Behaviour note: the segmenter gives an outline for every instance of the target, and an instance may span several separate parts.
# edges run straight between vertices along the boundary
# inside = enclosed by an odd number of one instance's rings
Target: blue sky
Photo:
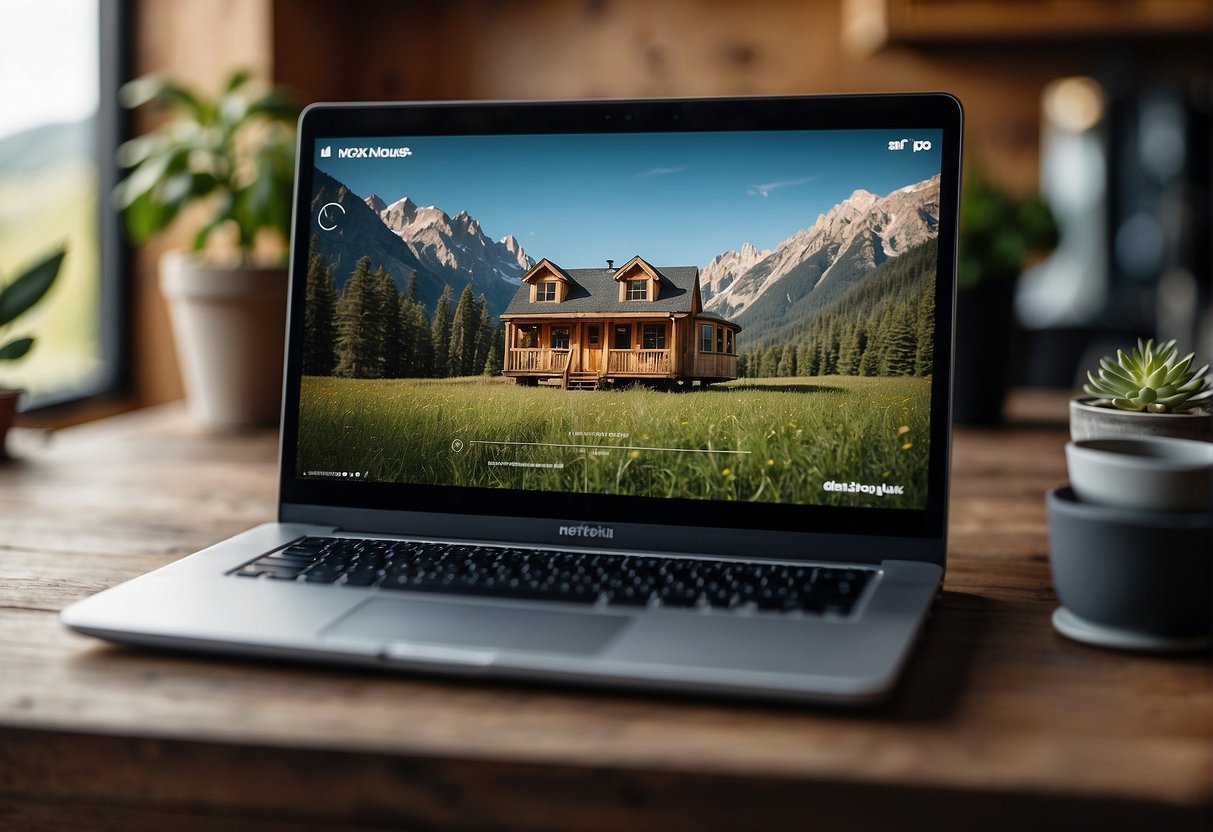
[[[315,165],[363,197],[376,193],[389,204],[406,195],[419,205],[435,205],[451,215],[464,211],[479,220],[486,234],[496,240],[513,233],[534,260],[545,257],[566,268],[597,267],[610,258],[619,264],[638,254],[656,265],[704,265],[718,254],[749,244],[770,249],[861,188],[882,195],[940,172],[940,131],[791,131],[735,134],[723,133],[421,137],[316,141]],[[338,159],[340,147],[373,145],[410,147],[412,156],[390,159]],[[889,151],[890,139],[931,140],[933,149]],[[332,157],[320,159],[320,149],[330,144]]]

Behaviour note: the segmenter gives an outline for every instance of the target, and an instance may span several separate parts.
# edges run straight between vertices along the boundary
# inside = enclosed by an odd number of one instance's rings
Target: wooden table
[[[1154,657],[1114,653],[1069,642],[1053,631],[1043,492],[1064,478],[1065,404],[1057,395],[1019,395],[1008,428],[957,432],[950,551],[944,595],[897,696],[884,707],[857,713],[655,696],[437,680],[329,668],[220,660],[115,647],[64,631],[55,617],[65,604],[165,563],[274,515],[276,440],[270,433],[215,438],[192,431],[179,408],[144,411],[45,436],[26,433],[11,441],[20,459],[0,467],[0,827],[16,829],[328,829],[343,828],[736,829],[1213,829],[1213,693],[1208,656]]]

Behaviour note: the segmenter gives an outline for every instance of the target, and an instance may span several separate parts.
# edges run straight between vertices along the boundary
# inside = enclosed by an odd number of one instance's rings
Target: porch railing
[[[509,349],[507,371],[563,374],[570,358],[570,351],[566,349],[522,348]]]
[[[608,360],[608,372],[612,374],[658,375],[668,375],[671,371],[669,355],[669,350],[610,350]]]

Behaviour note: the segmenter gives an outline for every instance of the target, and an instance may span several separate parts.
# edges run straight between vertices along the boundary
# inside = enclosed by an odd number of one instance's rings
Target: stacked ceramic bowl
[[[1065,450],[1071,485],[1051,490],[1047,496],[1053,582],[1062,605],[1053,616],[1054,627],[1069,637],[1104,646],[1150,651],[1207,650],[1213,621],[1210,601],[1213,591],[1213,443],[1169,438],[1108,438],[1069,442]]]

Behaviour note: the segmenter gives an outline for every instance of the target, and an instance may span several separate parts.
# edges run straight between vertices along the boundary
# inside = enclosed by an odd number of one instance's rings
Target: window
[[[539,344],[539,327],[536,325],[523,326],[518,328],[518,340],[517,347],[525,349],[531,349],[538,348]]]
[[[589,345],[595,346],[600,343],[601,331],[599,325],[589,325],[587,328],[587,341]]]
[[[734,333],[731,329],[726,329],[725,336],[726,343],[725,344],[725,351],[729,354],[735,354]]]
[[[706,353],[712,352],[713,342],[713,326],[704,323],[701,327],[700,341],[701,339],[700,351]]]
[[[557,293],[556,281],[544,281],[538,284],[536,291],[536,300],[539,302],[552,302],[556,301]]]
[[[553,326],[551,330],[551,336],[550,341],[552,349],[568,350],[570,343],[570,328],[567,326]]]
[[[647,300],[648,294],[648,279],[627,280],[627,300]]]
[[[27,357],[15,362],[0,362],[0,385],[28,389],[31,407],[56,405],[111,391],[120,383],[123,359],[121,316],[126,304],[120,228],[108,196],[118,177],[114,158],[123,118],[117,99],[128,4],[95,0],[57,0],[4,7],[5,49],[0,52],[0,73],[11,81],[0,96],[0,190],[6,210],[0,211],[0,281],[7,281],[64,245],[67,253],[53,289],[32,315],[0,333],[0,344],[18,336],[32,335],[37,341]]]
[[[724,327],[720,326],[716,326],[716,352],[721,353],[725,352],[724,343]]]
[[[642,332],[642,348],[648,350],[664,350],[666,347],[666,328],[664,324],[644,324]]]
[[[619,350],[627,350],[631,349],[631,340],[632,328],[629,323],[624,325],[615,325],[614,332],[613,348]]]

